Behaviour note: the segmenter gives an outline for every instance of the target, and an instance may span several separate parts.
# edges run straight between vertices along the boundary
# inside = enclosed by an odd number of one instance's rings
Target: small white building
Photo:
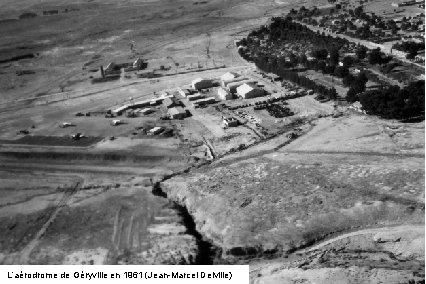
[[[265,95],[265,91],[256,86],[257,85],[245,83],[237,88],[237,92],[238,96],[244,99],[248,99],[253,98],[260,97]]]
[[[182,119],[186,117],[186,111],[181,107],[175,107],[168,110],[168,114],[171,119]]]
[[[234,127],[238,126],[239,123],[238,120],[233,117],[223,117],[223,122],[224,126],[229,127]]]
[[[161,127],[155,127],[151,129],[147,132],[152,135],[156,135],[162,132],[163,130],[163,128]]]
[[[231,100],[233,99],[233,95],[228,91],[225,89],[221,87],[218,90],[218,95],[221,100]]]
[[[199,90],[213,87],[214,86],[213,81],[209,79],[198,78],[192,81],[192,88],[195,90]]]

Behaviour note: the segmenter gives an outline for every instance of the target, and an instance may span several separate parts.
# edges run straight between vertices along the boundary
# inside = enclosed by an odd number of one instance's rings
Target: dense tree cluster
[[[348,66],[341,67],[337,67],[339,63],[339,50],[344,46],[348,44],[347,40],[339,38],[334,38],[318,32],[314,32],[305,26],[298,23],[293,22],[290,17],[284,18],[273,18],[269,27],[264,26],[251,32],[246,39],[241,40],[238,45],[244,48],[239,49],[240,55],[247,60],[254,62],[261,70],[274,73],[283,78],[292,81],[305,87],[312,89],[328,98],[334,99],[337,95],[335,88],[328,88],[319,84],[305,76],[298,75],[298,73],[290,69],[295,67],[301,64],[307,68],[316,70],[324,73],[338,76],[343,78],[349,73]],[[309,60],[304,52],[288,51],[285,55],[281,51],[281,46],[285,46],[286,43],[299,44],[303,47],[310,46],[316,47],[312,50],[313,59]],[[261,45],[260,40],[265,40],[270,44],[266,47]],[[348,65],[352,64],[352,61],[347,61]]]
[[[359,94],[365,91],[366,89],[366,84],[368,80],[367,75],[363,72],[362,72],[357,76],[348,75],[344,78],[343,82],[345,85],[350,87],[348,91],[346,96],[346,100],[349,102],[354,102],[358,100],[359,100]]]
[[[408,52],[407,57],[408,59],[412,59],[417,55],[418,51],[425,48],[425,47],[424,43],[419,43],[411,41],[404,41],[402,42],[396,43],[391,47],[394,49],[406,52],[407,54]]]
[[[332,99],[337,99],[337,94],[335,88],[328,88],[316,82],[305,76],[300,75],[296,72],[279,65],[272,59],[271,61],[265,57],[261,57],[255,62],[257,67],[262,70],[266,72],[270,72],[275,74],[286,80],[288,80],[306,88],[311,89],[327,98]]]
[[[391,59],[392,58],[387,56],[382,52],[381,52],[380,48],[379,48],[371,50],[368,54],[368,60],[370,64],[383,64],[388,63]]]
[[[402,119],[406,119],[420,116],[424,116],[425,104],[425,80],[413,82],[401,90],[398,86],[392,86],[377,90],[368,91],[359,95],[359,100],[364,110],[369,114],[373,114],[385,118]]]

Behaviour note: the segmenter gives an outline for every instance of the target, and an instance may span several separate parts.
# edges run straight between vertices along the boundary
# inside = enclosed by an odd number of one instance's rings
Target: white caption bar
[[[201,283],[205,284],[212,283],[249,283],[249,265],[219,265],[207,266],[203,265],[185,266],[181,265],[177,266],[157,265],[150,266],[138,265],[117,266],[113,265],[97,266],[69,265],[62,266],[58,265],[35,265],[33,266],[5,265],[0,267],[0,283],[10,284],[27,283],[91,283],[153,283],[159,284],[166,283],[172,284],[185,283]]]

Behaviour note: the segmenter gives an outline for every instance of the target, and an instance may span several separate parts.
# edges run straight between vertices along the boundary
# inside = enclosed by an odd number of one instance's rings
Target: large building
[[[221,100],[231,100],[233,99],[233,95],[228,91],[225,89],[221,87],[218,90],[218,95]]]
[[[260,88],[253,84],[243,84],[237,88],[237,92],[238,96],[244,99],[248,99],[253,98],[264,96],[265,94],[264,90]]]
[[[173,107],[168,110],[168,115],[169,115],[171,119],[182,119],[186,117],[186,111],[181,107]]]
[[[245,84],[252,84],[256,83],[256,81],[247,79],[247,80],[240,81],[236,82],[229,83],[227,86],[229,92],[234,93],[238,92],[237,91],[237,88]]]
[[[213,81],[209,79],[198,78],[192,81],[192,87],[194,90],[198,90],[210,88],[214,86]]]
[[[239,77],[240,77],[240,75],[236,73],[232,72],[228,72],[226,73],[220,77],[221,83],[221,84],[223,87],[227,85],[225,84],[230,81],[232,81]]]
[[[191,93],[188,89],[179,89],[178,93],[179,91],[179,93],[182,97],[186,97],[192,94]]]
[[[215,98],[212,97],[208,97],[206,98],[194,101],[192,103],[194,107],[198,107],[202,105],[212,104],[216,102]]]
[[[168,108],[170,108],[175,107],[179,105],[179,101],[172,97],[173,98],[165,98],[163,101],[163,105],[167,107]]]
[[[248,78],[242,76],[229,80],[225,81],[221,81],[221,83],[222,87],[226,87],[230,84],[236,82],[247,80],[248,80]]]

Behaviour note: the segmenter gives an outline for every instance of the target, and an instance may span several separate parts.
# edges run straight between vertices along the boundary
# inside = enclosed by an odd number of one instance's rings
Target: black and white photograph
[[[247,265],[249,284],[425,284],[425,0],[0,0],[0,265],[0,271],[10,266],[57,265],[63,266],[118,265],[222,266]]]

